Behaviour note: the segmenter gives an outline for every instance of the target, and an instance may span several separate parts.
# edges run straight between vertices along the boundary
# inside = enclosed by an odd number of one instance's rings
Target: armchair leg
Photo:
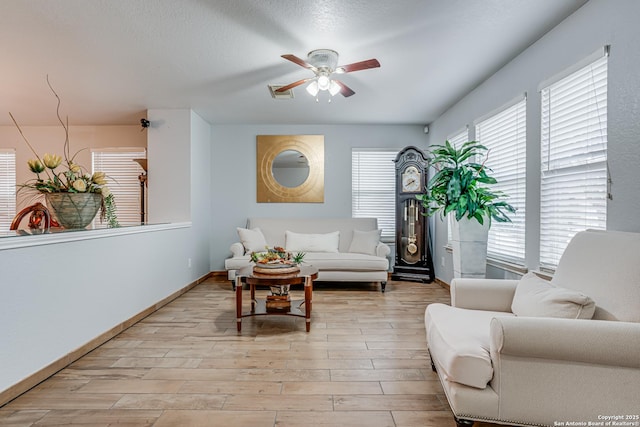
[[[433,372],[437,372],[435,365],[431,356],[430,354],[430,359],[431,367]]]
[[[472,427],[474,423],[474,421],[472,420],[462,419],[455,417],[454,417],[457,427]]]
[[[381,284],[381,292],[384,293],[385,291],[386,286],[387,282],[386,281],[382,281]]]
[[[231,282],[232,286],[232,290],[235,292],[236,289],[235,280],[232,280]]]

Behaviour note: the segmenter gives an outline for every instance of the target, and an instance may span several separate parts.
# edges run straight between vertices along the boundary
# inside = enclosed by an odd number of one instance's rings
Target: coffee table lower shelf
[[[310,332],[312,301],[312,288],[313,281],[318,277],[318,270],[311,266],[304,266],[295,274],[289,274],[280,276],[276,275],[264,275],[254,274],[251,267],[240,270],[237,275],[235,284],[236,300],[237,329],[240,333],[242,324],[242,318],[263,315],[284,315],[305,318],[306,327],[306,331]],[[256,286],[274,286],[277,285],[304,285],[304,299],[300,300],[290,300],[290,306],[281,309],[273,308],[267,308],[267,303],[266,298],[256,298],[255,293]],[[251,311],[243,310],[242,299],[242,290],[244,282],[248,285],[250,289]]]
[[[287,309],[267,308],[266,303],[266,299],[262,298],[256,298],[252,303],[252,309],[249,311],[243,311],[241,317],[247,317],[263,315],[283,315],[299,317],[306,317],[304,306],[305,302],[304,299],[292,300],[290,302],[290,307]]]

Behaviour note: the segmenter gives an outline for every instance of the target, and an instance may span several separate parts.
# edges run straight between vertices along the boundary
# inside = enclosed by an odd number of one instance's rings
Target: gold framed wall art
[[[257,157],[257,203],[324,203],[324,135],[258,135],[256,139]]]

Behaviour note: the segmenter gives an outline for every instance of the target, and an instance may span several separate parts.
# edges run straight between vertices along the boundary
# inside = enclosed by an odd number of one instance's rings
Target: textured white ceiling
[[[137,124],[147,108],[191,108],[211,123],[320,124],[361,123],[426,124],[583,4],[586,0],[67,0],[1,0],[0,7],[0,124],[10,124],[9,110],[21,124],[54,124],[56,101],[46,85],[46,74],[62,99],[62,110],[72,124]],[[284,84],[312,76],[311,72],[279,57],[287,52],[305,58],[308,51],[319,47],[338,50],[341,65],[377,57],[382,67],[343,75],[340,79],[357,93],[348,99],[336,95],[330,104],[322,96],[318,104],[301,86],[295,89],[294,100],[271,99],[267,84]]]

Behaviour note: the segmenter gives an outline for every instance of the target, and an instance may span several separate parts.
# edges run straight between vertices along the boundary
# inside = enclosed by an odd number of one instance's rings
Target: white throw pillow
[[[381,233],[382,230],[378,229],[378,230],[365,231],[355,230],[353,232],[353,237],[348,251],[351,253],[358,253],[372,255],[376,255],[376,249],[380,241]]]
[[[325,252],[338,253],[339,239],[340,233],[337,231],[325,234],[307,234],[297,233],[289,231],[285,231],[285,247],[288,252]]]
[[[555,284],[541,278],[531,272],[523,276],[517,285],[512,304],[512,312],[518,316],[567,318],[574,319],[592,319],[595,309],[595,302],[589,297],[578,291],[555,286]]]
[[[248,229],[238,227],[237,231],[241,242],[245,248],[245,252],[264,251],[267,246],[266,240],[260,228]]]

